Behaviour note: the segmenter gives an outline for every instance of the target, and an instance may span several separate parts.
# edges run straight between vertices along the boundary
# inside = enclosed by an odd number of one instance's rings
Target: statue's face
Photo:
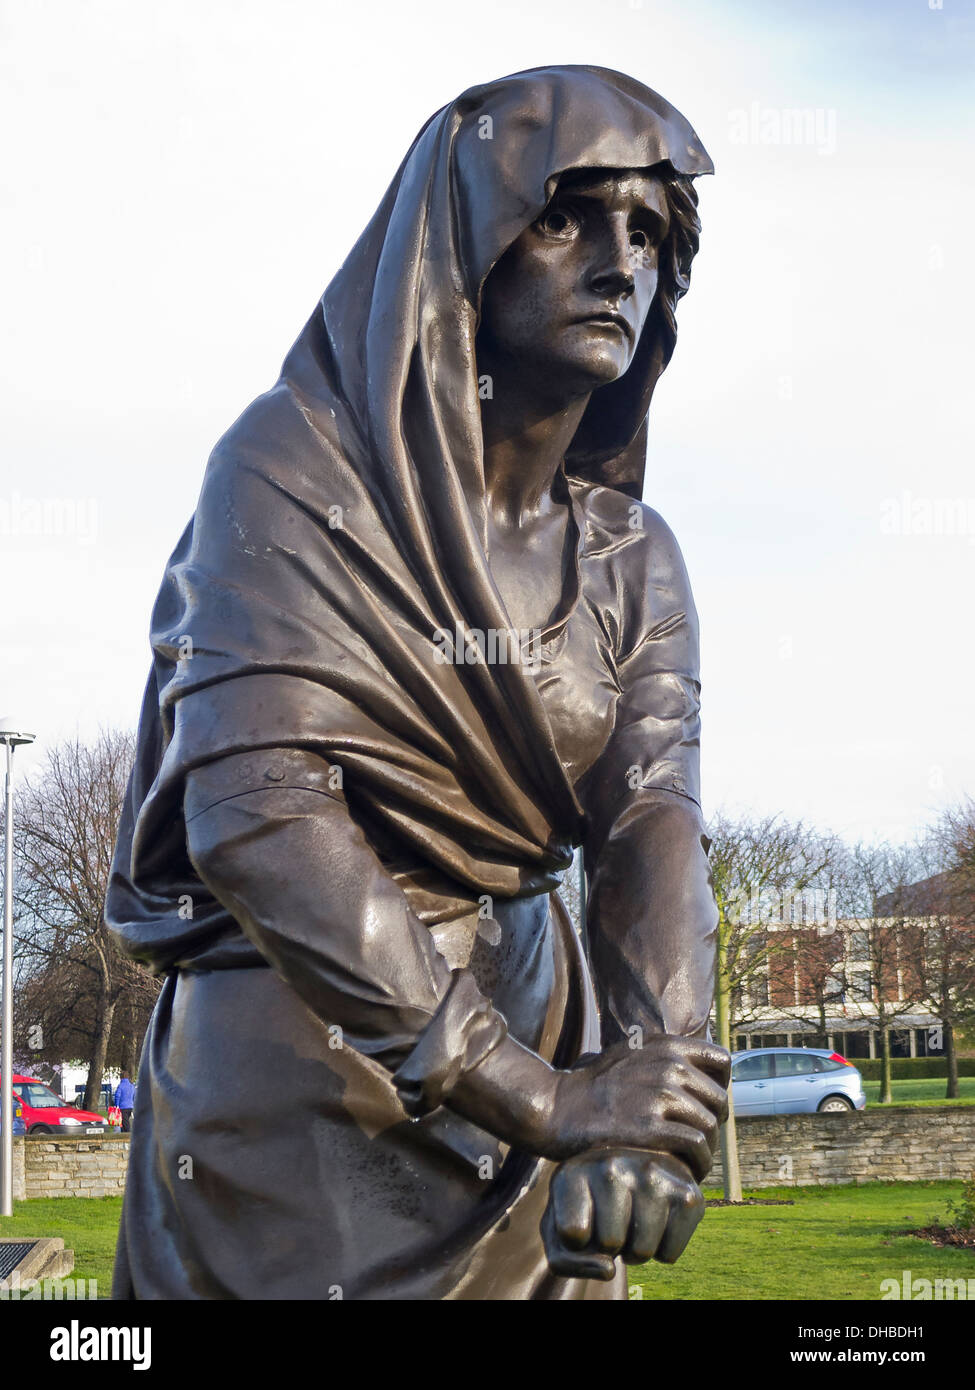
[[[669,216],[665,190],[661,180],[636,171],[602,170],[571,171],[560,179],[555,194],[539,218],[522,233],[493,268],[484,286],[478,342],[487,359],[513,358],[523,379],[581,395],[618,378],[628,369],[658,285],[658,250],[668,230]]]

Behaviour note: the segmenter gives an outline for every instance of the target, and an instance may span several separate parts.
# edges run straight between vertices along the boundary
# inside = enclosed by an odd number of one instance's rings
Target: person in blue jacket
[[[122,1132],[131,1132],[131,1123],[136,1089],[126,1072],[122,1072],[119,1084],[114,1093],[114,1104],[121,1110],[122,1122]]]

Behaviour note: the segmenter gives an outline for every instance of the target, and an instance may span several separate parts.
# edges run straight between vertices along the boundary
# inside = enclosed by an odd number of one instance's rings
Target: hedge
[[[891,1063],[892,1069],[892,1079],[898,1080],[947,1077],[947,1064],[944,1057],[929,1056],[916,1058],[893,1058]],[[877,1081],[881,1079],[881,1059],[850,1059],[860,1072],[864,1080]],[[968,1077],[975,1076],[975,1058],[969,1057],[958,1058],[958,1075]]]

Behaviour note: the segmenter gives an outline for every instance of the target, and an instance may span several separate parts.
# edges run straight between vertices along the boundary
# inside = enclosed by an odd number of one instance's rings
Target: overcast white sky
[[[136,721],[148,662],[148,617],[165,562],[193,508],[210,447],[250,399],[273,382],[284,354],[372,211],[421,122],[468,85],[536,64],[574,62],[622,68],[663,93],[690,118],[715,159],[717,177],[700,182],[704,234],[674,360],[655,396],[646,499],[672,523],[687,558],[703,625],[705,807],[778,811],[854,836],[904,838],[975,785],[973,595],[975,532],[972,419],[974,3],[964,0],[560,0],[372,0],[368,5],[300,0],[173,0],[135,5],[107,0],[0,0],[0,128],[4,133],[0,244],[3,332],[0,344],[0,713],[17,714],[40,738],[17,758],[25,772],[58,737]],[[797,143],[787,112],[806,112]]]

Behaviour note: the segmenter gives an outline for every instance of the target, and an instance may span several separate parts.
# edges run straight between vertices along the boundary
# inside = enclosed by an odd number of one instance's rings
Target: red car
[[[67,1135],[103,1135],[110,1131],[103,1116],[70,1105],[39,1080],[14,1073],[13,1078],[13,1091],[21,1103],[28,1135],[60,1134]]]

